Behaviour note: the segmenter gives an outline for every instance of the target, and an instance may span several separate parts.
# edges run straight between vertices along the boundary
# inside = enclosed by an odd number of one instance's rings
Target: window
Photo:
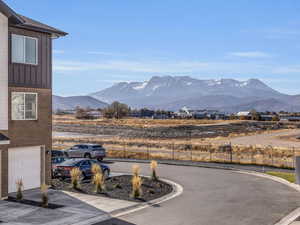
[[[38,39],[36,38],[29,37],[25,36],[12,34],[12,62],[15,63],[21,63],[37,65],[38,61],[37,59],[38,53],[37,55],[38,43]]]
[[[12,120],[37,120],[37,93],[27,93],[17,92],[13,92],[12,95]]]

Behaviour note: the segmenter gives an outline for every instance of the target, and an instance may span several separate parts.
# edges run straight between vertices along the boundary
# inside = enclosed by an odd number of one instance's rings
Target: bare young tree
[[[120,119],[125,117],[128,116],[129,112],[130,112],[130,108],[125,104],[123,104],[119,102],[115,101],[109,106],[104,109],[103,112],[104,117],[109,118],[113,118]]]

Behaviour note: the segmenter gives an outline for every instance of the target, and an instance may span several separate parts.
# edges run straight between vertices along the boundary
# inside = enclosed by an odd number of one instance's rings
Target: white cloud
[[[275,74],[300,74],[300,65],[289,65],[287,66],[280,66],[273,68],[272,72]]]
[[[173,74],[183,74],[214,75],[218,74],[222,77],[222,74],[247,75],[251,74],[256,75],[268,74],[272,75],[287,74],[295,74],[300,73],[300,65],[280,65],[274,63],[252,62],[219,62],[185,61],[156,61],[110,60],[96,62],[64,61],[58,60],[54,62],[54,71],[59,72],[69,72],[102,71],[111,71],[119,73],[117,74],[140,73]]]
[[[60,50],[54,49],[53,52],[55,54],[64,54],[66,52],[64,50]]]
[[[275,29],[269,29],[264,31],[265,35],[265,38],[270,39],[284,39],[299,38],[300,33],[299,29],[287,29],[277,28]]]
[[[251,35],[255,34],[259,34],[263,36],[264,38],[269,39],[298,39],[300,35],[300,32],[298,28],[277,27],[277,28],[256,29],[248,30],[242,30],[242,32],[251,34]]]
[[[125,54],[110,52],[96,51],[90,51],[86,53],[92,55],[96,55],[111,56],[124,56]]]
[[[245,52],[232,52],[228,54],[230,56],[246,58],[269,58],[273,56],[269,54],[264,52],[258,51],[247,51]]]

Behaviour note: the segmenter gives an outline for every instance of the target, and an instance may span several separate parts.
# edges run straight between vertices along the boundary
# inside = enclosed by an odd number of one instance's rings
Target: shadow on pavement
[[[109,160],[104,160],[99,163],[108,164],[114,164],[116,162]]]
[[[93,224],[96,225],[135,225],[135,224],[121,220],[117,218],[113,218],[109,220],[107,220],[99,223]]]

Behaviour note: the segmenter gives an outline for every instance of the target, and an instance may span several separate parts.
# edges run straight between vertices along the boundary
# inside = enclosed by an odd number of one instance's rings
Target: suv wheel
[[[87,152],[84,156],[84,158],[88,158],[91,159],[92,158],[90,154],[88,153]]]
[[[82,172],[80,178],[80,180],[81,182],[85,180],[86,178],[86,176],[84,172]]]
[[[109,178],[109,171],[107,169],[103,171],[104,180],[107,180],[105,179]]]
[[[99,161],[103,161],[103,157],[100,157],[96,159]]]

